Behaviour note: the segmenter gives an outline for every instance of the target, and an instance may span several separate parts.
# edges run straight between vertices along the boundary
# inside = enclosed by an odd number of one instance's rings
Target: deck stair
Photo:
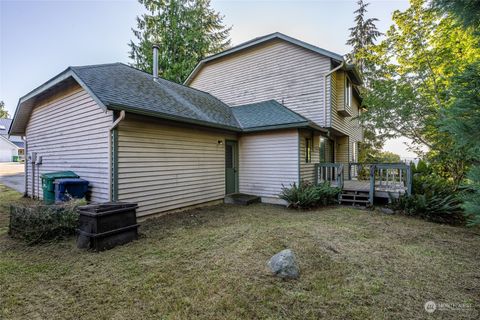
[[[354,206],[367,206],[369,203],[369,192],[367,191],[351,190],[346,190],[344,189],[339,196],[339,200],[340,204],[346,204]]]
[[[257,196],[240,193],[233,193],[235,194],[230,194],[226,195],[224,199],[224,203],[228,204],[247,205],[248,205],[261,202],[261,198]]]

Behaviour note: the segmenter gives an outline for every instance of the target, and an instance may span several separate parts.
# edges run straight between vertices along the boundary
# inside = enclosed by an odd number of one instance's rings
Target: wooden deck
[[[362,191],[369,192],[370,188],[370,181],[366,180],[345,180],[344,183],[343,190],[350,191]]]
[[[344,164],[338,163],[320,163],[315,165],[315,180],[316,184],[328,182],[333,186],[337,186],[342,188],[342,195],[352,195],[356,197],[364,197],[368,193],[368,203],[373,204],[375,198],[388,198],[392,197],[396,198],[404,194],[411,194],[412,183],[412,179],[410,166],[404,163],[372,163],[368,164],[356,163],[348,163],[348,174],[345,174],[345,169]],[[368,176],[367,179],[361,177],[360,172]],[[348,179],[344,178],[348,175]]]
[[[404,185],[398,184],[394,185],[390,184],[391,185],[386,186],[379,184],[375,184],[375,197],[382,198],[389,198],[389,194],[395,198],[405,193],[406,193],[406,189]],[[362,192],[369,193],[370,189],[370,180],[344,180],[343,183],[343,191],[354,192]]]

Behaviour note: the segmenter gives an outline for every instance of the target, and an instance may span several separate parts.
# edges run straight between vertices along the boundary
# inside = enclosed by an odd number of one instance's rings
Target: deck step
[[[368,204],[369,202],[369,200],[365,200],[351,199],[341,199],[341,202],[348,202],[358,204],[356,203],[363,204]]]
[[[366,206],[370,203],[369,199],[369,195],[368,192],[349,190],[342,190],[342,192],[339,197],[339,201],[342,205],[342,203],[347,204],[347,203],[353,205]]]
[[[261,202],[261,198],[257,196],[253,195],[246,194],[240,193],[236,193],[234,194],[230,194],[225,196],[224,201],[224,203],[228,204],[247,205],[248,205]]]

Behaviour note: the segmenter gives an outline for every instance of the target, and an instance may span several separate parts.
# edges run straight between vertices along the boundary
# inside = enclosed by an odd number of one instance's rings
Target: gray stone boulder
[[[395,213],[394,210],[393,210],[389,208],[384,207],[382,208],[381,209],[382,213],[386,214],[391,215]]]
[[[278,253],[273,256],[267,263],[268,267],[275,276],[286,279],[286,278],[295,279],[299,277],[300,272],[298,264],[296,263],[296,259],[295,255],[291,249],[285,249]]]

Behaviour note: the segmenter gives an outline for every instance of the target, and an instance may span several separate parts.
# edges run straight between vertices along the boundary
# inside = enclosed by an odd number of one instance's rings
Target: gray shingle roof
[[[152,75],[121,63],[89,66],[71,67],[72,70],[107,108],[124,110],[136,113],[143,113],[153,115],[170,116],[179,120],[190,120],[239,130],[239,125],[229,107],[218,99],[207,93],[182,85],[162,79],[153,82]]]
[[[12,120],[10,119],[0,118],[0,135],[8,135],[8,131],[12,122]]]
[[[31,112],[35,105],[36,97],[43,94],[47,94],[61,90],[66,83],[77,81],[93,97],[102,108],[117,110],[165,119],[225,129],[238,132],[245,131],[271,130],[288,127],[300,127],[309,126],[320,130],[306,119],[273,100],[235,107],[231,107],[208,93],[162,79],[154,81],[151,75],[121,63],[109,64],[71,67],[32,91],[20,99],[10,130],[11,134],[23,135]]]
[[[234,114],[244,131],[249,131],[264,130],[270,127],[280,127],[308,125],[308,119],[296,113],[274,100],[269,100],[261,102],[238,106],[232,108]]]

